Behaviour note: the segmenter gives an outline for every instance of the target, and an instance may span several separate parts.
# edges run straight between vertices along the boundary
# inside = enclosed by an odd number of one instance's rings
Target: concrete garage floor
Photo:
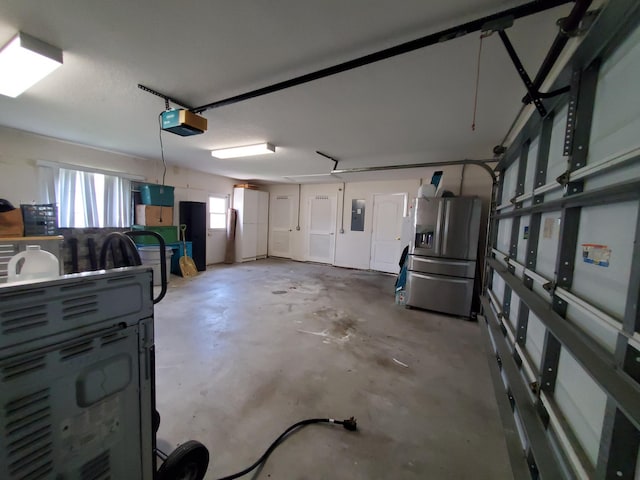
[[[506,479],[512,476],[478,323],[395,306],[392,291],[395,277],[376,273],[272,259],[237,265],[211,267],[193,280],[172,276],[166,298],[156,306],[157,406],[163,420],[158,435],[159,445],[167,451],[192,438],[206,444],[212,457],[206,480],[237,472],[252,463],[287,426],[307,417],[358,418],[357,434],[332,425],[312,425],[293,435],[274,452],[257,479]]]

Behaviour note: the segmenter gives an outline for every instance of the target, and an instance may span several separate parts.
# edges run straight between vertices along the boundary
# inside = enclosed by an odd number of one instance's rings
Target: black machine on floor
[[[153,433],[152,438],[154,480],[175,480],[179,479],[192,480],[202,480],[207,470],[209,462],[209,453],[207,448],[199,442],[194,440],[187,441],[179,446],[168,455],[157,447],[156,435],[160,424],[160,413],[156,410],[155,379],[155,350],[152,346],[150,350],[151,396],[151,408]],[[142,263],[133,239],[137,237],[151,235],[158,240],[160,251],[161,279],[161,290],[157,297],[153,298],[153,304],[160,302],[166,294],[167,286],[166,252],[164,239],[155,231],[130,231],[123,233],[115,232],[106,237],[101,250],[100,259],[100,269],[106,269],[110,254],[113,266],[140,266]],[[156,457],[162,459],[162,463],[158,469]]]
[[[126,235],[115,233],[106,238],[100,257],[102,270],[71,274],[35,282],[14,282],[0,285],[0,454],[0,471],[4,480],[68,479],[73,480],[135,479],[150,480],[203,479],[208,466],[209,454],[205,446],[195,441],[185,442],[168,456],[157,448],[156,439],[160,418],[156,410],[154,328],[154,305],[165,296],[167,282],[163,240],[153,232],[130,232]],[[161,247],[162,265],[162,290],[154,300],[151,268],[140,266],[140,257],[131,238],[142,234],[156,236]]]

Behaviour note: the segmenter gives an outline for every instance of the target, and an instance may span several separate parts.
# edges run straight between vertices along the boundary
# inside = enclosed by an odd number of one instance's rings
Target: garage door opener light
[[[0,94],[14,98],[18,96],[62,65],[63,61],[62,50],[24,33],[20,32],[9,41],[0,51],[0,70],[2,74],[0,78]]]

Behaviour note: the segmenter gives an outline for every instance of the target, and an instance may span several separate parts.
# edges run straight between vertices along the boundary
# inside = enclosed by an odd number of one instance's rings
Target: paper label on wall
[[[554,238],[556,236],[556,232],[559,226],[561,219],[559,218],[545,218],[543,229],[543,238],[548,239]]]
[[[523,233],[523,239],[525,239],[525,240],[529,238],[529,226],[524,226]]]
[[[604,245],[594,244],[582,244],[583,252],[583,262],[588,263],[603,267],[608,267],[610,259],[611,251],[608,246]]]

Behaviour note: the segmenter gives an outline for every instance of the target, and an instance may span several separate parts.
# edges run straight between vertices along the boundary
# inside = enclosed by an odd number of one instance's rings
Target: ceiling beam
[[[568,3],[572,3],[572,0],[535,0],[522,5],[487,16],[431,34],[351,60],[310,73],[241,94],[190,109],[193,113],[201,113],[208,110],[237,103],[323,78],[377,62],[439,43],[451,40],[475,32],[485,30],[497,21],[505,18],[516,19],[532,15]]]

